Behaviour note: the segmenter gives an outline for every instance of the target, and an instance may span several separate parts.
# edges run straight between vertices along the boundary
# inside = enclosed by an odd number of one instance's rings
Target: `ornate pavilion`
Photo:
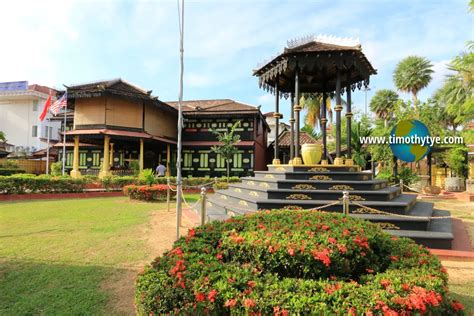
[[[290,98],[291,107],[290,128],[291,137],[290,155],[291,165],[301,165],[302,161],[300,153],[300,113],[302,109],[299,103],[302,93],[322,93],[321,113],[323,150],[321,164],[327,165],[327,142],[326,127],[327,123],[326,98],[334,96],[336,100],[336,156],[334,160],[334,165],[353,165],[352,156],[351,137],[347,137],[347,157],[345,161],[341,155],[341,112],[343,108],[341,100],[341,94],[346,93],[346,106],[347,132],[351,132],[351,92],[368,86],[370,76],[376,74],[376,71],[363,53],[359,42],[355,40],[322,36],[317,37],[311,36],[288,42],[282,53],[263,63],[254,70],[253,74],[259,78],[259,84],[261,88],[275,95],[275,110],[276,128],[278,129],[278,122],[283,116],[279,111],[280,97]],[[274,165],[280,164],[279,157],[279,145],[277,140],[274,145]],[[275,135],[279,135],[278,130]]]

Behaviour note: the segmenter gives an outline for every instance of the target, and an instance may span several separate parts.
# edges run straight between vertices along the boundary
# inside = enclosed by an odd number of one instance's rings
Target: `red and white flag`
[[[52,96],[50,91],[49,95],[44,105],[44,107],[41,114],[39,118],[40,121],[43,121],[45,118],[49,109],[50,109]]]
[[[50,110],[53,115],[57,115],[59,113],[60,109],[67,106],[67,91],[62,97],[54,102],[51,106],[51,110]]]

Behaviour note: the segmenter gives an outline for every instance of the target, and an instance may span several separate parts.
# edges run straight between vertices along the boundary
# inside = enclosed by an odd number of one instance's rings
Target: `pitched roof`
[[[237,111],[256,112],[260,112],[260,108],[240,102],[229,99],[215,99],[211,100],[200,100],[182,101],[182,108],[184,112],[196,112],[203,113],[222,112]],[[178,108],[178,101],[173,101],[171,102],[165,102],[173,107]]]
[[[55,95],[57,92],[58,91],[54,89],[49,87],[36,84],[31,84],[33,85],[29,85],[28,88],[29,91],[35,91],[40,92],[45,94],[49,94],[51,92],[52,95]]]
[[[284,131],[279,135],[278,139],[278,143],[280,147],[290,147],[291,142],[290,131]],[[305,132],[300,132],[300,145],[307,144],[313,144],[318,143],[320,142],[314,139]],[[274,141],[270,144],[274,145]]]

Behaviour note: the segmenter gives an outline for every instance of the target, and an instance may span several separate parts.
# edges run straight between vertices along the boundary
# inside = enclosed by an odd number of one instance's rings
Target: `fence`
[[[24,170],[26,173],[37,174],[44,174],[46,171],[46,161],[40,160],[16,159],[18,160],[6,159],[0,159],[0,165],[13,164],[18,167],[18,169]],[[51,164],[53,162],[50,162],[50,166]]]

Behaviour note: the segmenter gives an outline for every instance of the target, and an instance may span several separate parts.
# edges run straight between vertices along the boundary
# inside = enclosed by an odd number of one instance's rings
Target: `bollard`
[[[201,189],[201,225],[204,225],[206,222],[206,189],[207,188],[203,187]]]
[[[401,193],[403,193],[404,190],[403,185],[403,181],[401,178],[399,181]]]
[[[342,200],[343,208],[343,214],[345,215],[349,214],[349,192],[347,191],[343,191],[343,196]]]
[[[168,176],[167,181],[167,211],[170,212],[170,199],[171,195],[170,190],[170,179]]]

